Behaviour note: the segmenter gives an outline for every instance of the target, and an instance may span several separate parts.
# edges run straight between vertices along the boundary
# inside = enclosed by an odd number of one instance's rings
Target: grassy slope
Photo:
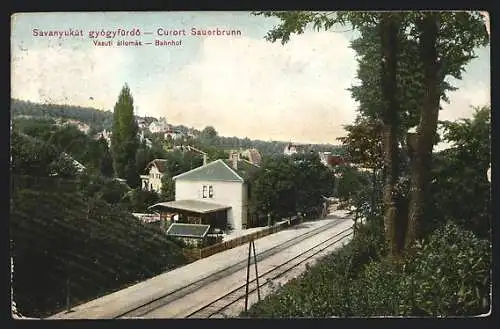
[[[18,308],[25,316],[44,316],[55,312],[64,308],[66,300],[65,288],[68,274],[70,278],[71,303],[77,304],[119,289],[177,266],[185,262],[179,247],[162,235],[160,231],[142,224],[129,214],[113,208],[104,202],[98,202],[87,219],[88,203],[82,195],[77,192],[69,192],[59,191],[55,188],[41,189],[21,189],[14,192],[11,198],[10,228],[15,265],[14,292]]]

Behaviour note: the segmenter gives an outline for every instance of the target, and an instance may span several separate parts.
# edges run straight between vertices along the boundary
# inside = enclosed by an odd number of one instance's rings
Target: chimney
[[[233,150],[230,154],[230,160],[232,161],[232,165],[233,169],[238,169],[238,163],[239,153],[234,151]]]
[[[203,157],[203,165],[206,165],[207,163],[207,156],[204,152]]]

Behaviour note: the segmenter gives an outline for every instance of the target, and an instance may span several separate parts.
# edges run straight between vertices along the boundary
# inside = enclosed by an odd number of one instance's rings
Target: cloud
[[[58,47],[51,47],[47,48],[26,50],[15,50],[12,57],[11,68],[11,97],[30,100],[35,102],[48,103],[77,104],[83,106],[89,106],[109,109],[114,103],[123,83],[123,70],[130,65],[125,53],[113,48],[92,48],[86,51],[77,49]]]
[[[124,83],[128,82],[140,113],[158,117],[166,117],[170,122],[200,128],[212,124],[221,135],[315,143],[320,142],[337,143],[336,138],[345,134],[342,126],[353,121],[357,105],[347,90],[354,82],[357,65],[354,53],[345,34],[323,31],[294,36],[285,46],[250,37],[208,37],[203,39],[197,47],[173,49],[134,49],[100,47],[80,48],[65,48],[57,46],[25,50],[16,47],[12,48],[12,97],[39,102],[65,103],[111,110]],[[473,115],[470,105],[480,106],[491,103],[489,81],[471,78],[463,80],[459,90],[449,94],[452,104],[444,104],[439,119],[452,120]],[[192,60],[186,60],[184,66],[177,66],[175,59],[186,54],[190,49],[195,52]]]
[[[234,135],[265,139],[278,139],[317,142],[335,142],[335,138],[342,134],[341,125],[353,121],[356,105],[346,88],[350,87],[356,68],[354,53],[349,47],[348,40],[342,34],[330,32],[314,32],[295,37],[285,47],[278,43],[270,43],[264,40],[242,37],[229,40],[224,38],[207,38],[203,41],[198,58],[173,76],[169,76],[164,84],[158,86],[157,97],[151,98],[149,104],[151,112],[158,116],[165,116],[170,120],[177,123],[190,122],[195,126],[214,125],[221,135]]]
[[[440,120],[451,120],[451,121],[463,118],[471,118],[473,114],[473,107],[480,107],[491,104],[491,91],[490,86],[483,82],[473,81],[462,86],[456,91],[449,93],[450,104],[442,103],[443,108],[440,112],[439,116]]]
[[[450,103],[448,104],[442,102],[442,109],[439,114],[439,120],[446,120],[453,121],[466,118],[472,118],[474,111],[474,107],[480,107],[492,104],[491,103],[491,90],[490,86],[483,82],[479,82],[475,81],[474,83],[466,83],[457,90],[453,92],[449,93]],[[448,148],[452,146],[452,143],[444,142],[440,142],[434,147],[434,151],[440,151]],[[438,129],[438,133],[442,135],[442,130]]]

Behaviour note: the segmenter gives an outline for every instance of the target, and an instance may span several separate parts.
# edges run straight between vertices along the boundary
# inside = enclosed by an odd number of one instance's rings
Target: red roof
[[[260,165],[260,164],[262,160],[261,154],[255,149],[249,149],[248,152],[249,157],[249,161],[250,161],[253,163]]]
[[[329,165],[333,165],[331,166],[343,164],[345,163],[345,159],[341,156],[335,155],[327,155],[327,159],[326,160],[328,164]]]

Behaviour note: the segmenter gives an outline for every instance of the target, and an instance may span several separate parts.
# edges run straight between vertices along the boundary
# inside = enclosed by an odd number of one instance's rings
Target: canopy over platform
[[[204,238],[207,234],[211,225],[190,224],[180,223],[174,223],[170,225],[167,231],[167,235],[172,236],[180,237],[197,238]]]
[[[179,201],[174,201],[158,203],[149,207],[150,208],[155,208],[159,207],[162,208],[166,208],[183,211],[187,211],[200,214],[206,214],[220,211],[232,208],[229,206],[217,204],[196,200],[177,200]]]

